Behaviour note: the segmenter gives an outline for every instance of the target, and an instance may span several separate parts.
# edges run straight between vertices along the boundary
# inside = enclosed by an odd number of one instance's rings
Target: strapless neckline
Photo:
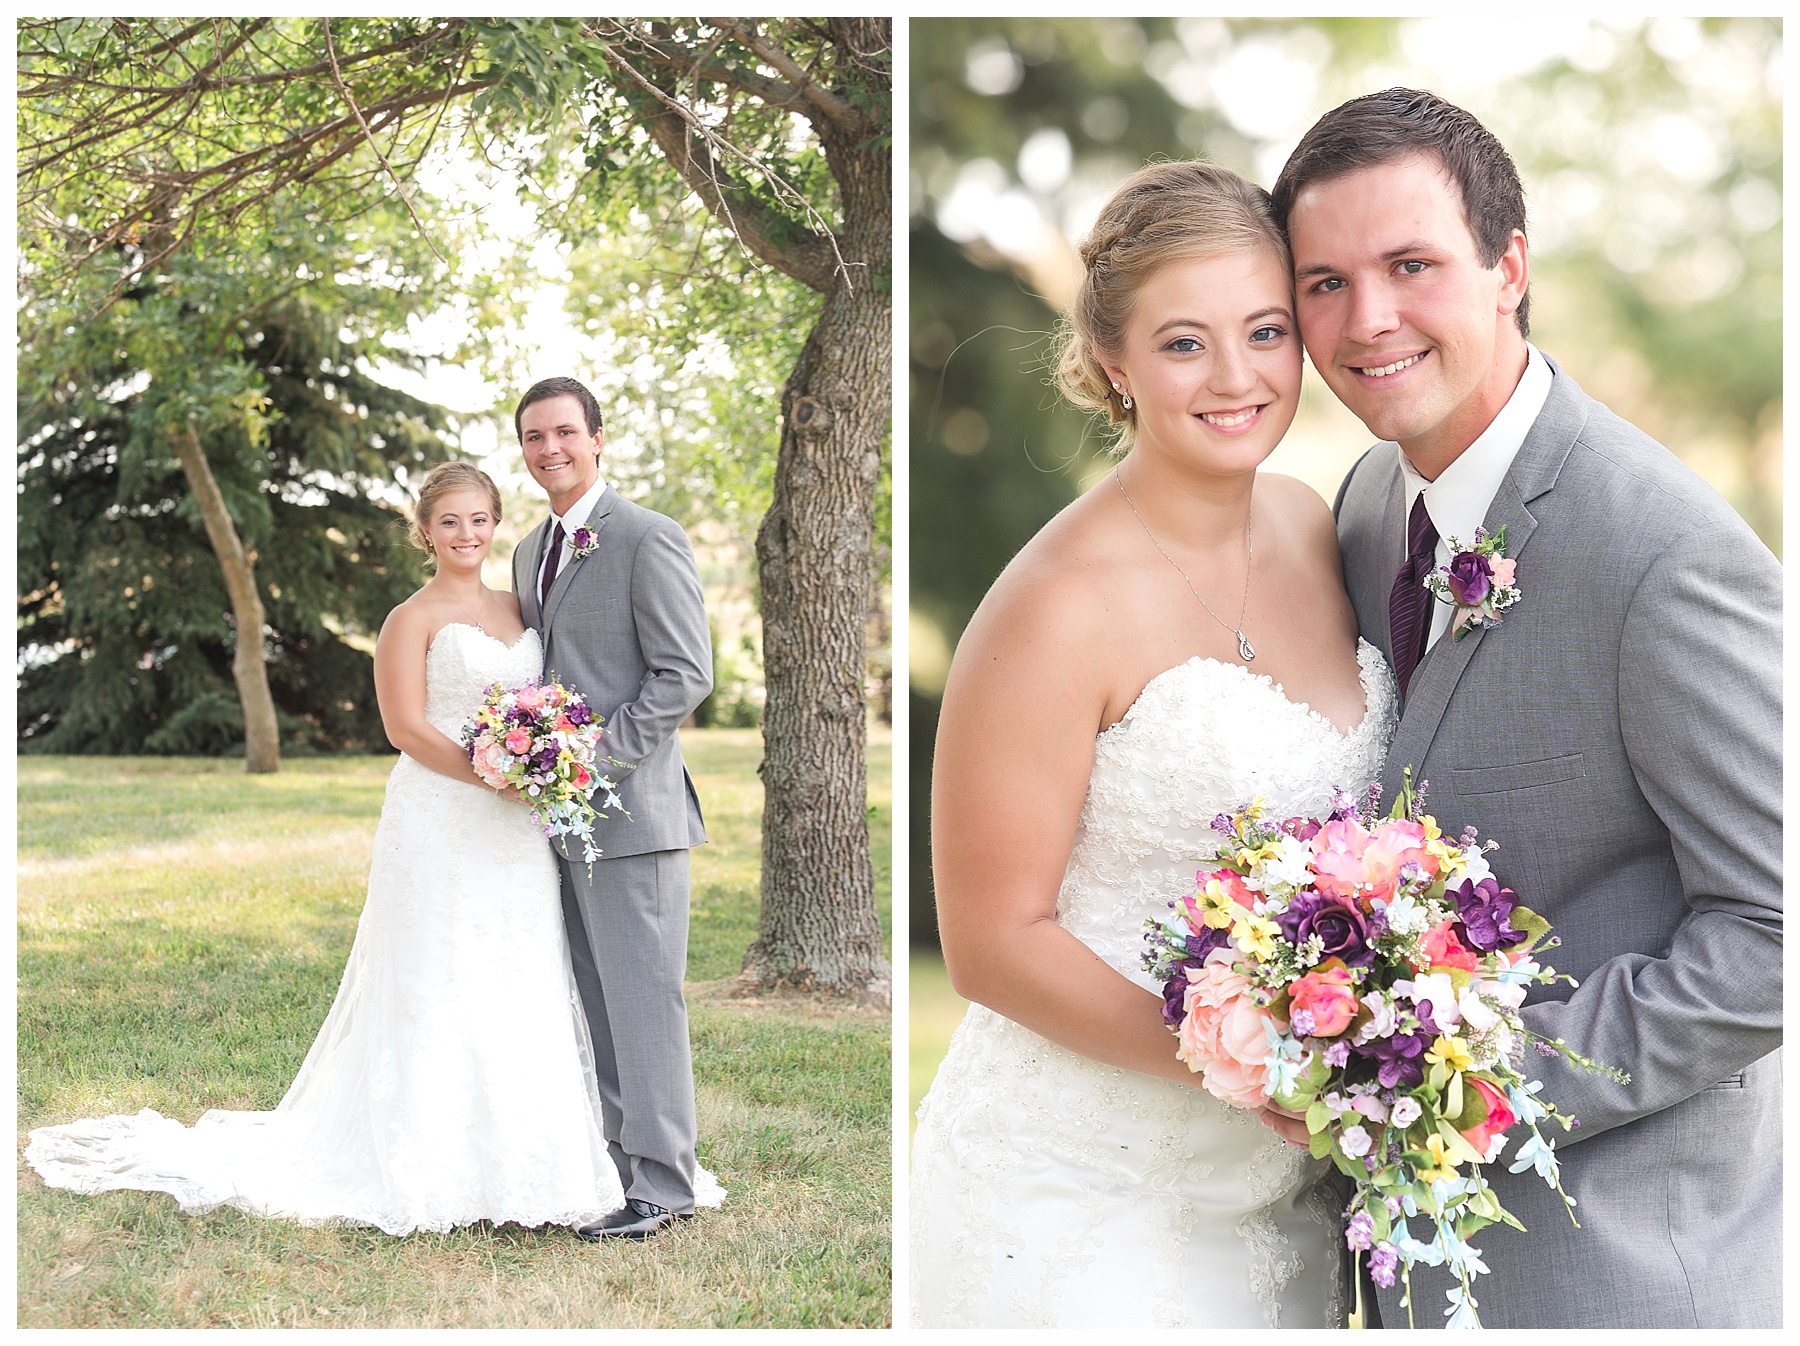
[[[1280,702],[1330,730],[1340,741],[1348,742],[1360,736],[1371,725],[1371,715],[1375,708],[1375,696],[1371,686],[1372,665],[1381,660],[1379,650],[1365,639],[1358,637],[1359,684],[1365,699],[1364,714],[1352,728],[1344,729],[1304,701],[1297,701],[1287,696],[1284,686],[1267,674],[1257,674],[1242,664],[1209,656],[1194,656],[1155,675],[1146,684],[1118,721],[1100,731],[1096,740],[1104,740],[1131,721],[1158,686],[1190,670],[1217,669],[1226,672],[1228,676],[1248,679],[1250,684],[1263,686]]]

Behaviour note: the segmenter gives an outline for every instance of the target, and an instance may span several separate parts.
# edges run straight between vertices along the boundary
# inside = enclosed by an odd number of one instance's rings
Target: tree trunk
[[[889,421],[892,379],[888,152],[871,147],[831,144],[825,144],[845,199],[844,257],[857,264],[835,278],[783,395],[783,428],[770,509],[758,532],[766,690],[761,905],[758,937],[746,953],[742,981],[753,986],[784,984],[888,1004],[892,977],[877,913],[866,810],[865,630],[871,604],[873,515],[883,437]]]
[[[172,435],[176,452],[202,517],[212,547],[220,563],[232,605],[236,629],[233,672],[243,712],[246,738],[246,771],[253,773],[271,773],[279,770],[279,742],[277,722],[264,661],[263,642],[264,611],[256,586],[253,561],[242,545],[192,424]]]

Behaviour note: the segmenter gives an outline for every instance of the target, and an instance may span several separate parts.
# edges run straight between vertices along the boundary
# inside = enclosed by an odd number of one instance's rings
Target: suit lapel
[[[544,605],[543,628],[548,629],[577,571],[586,557],[576,556],[560,570],[552,585]],[[583,525],[598,536],[603,530],[618,499],[616,492],[609,484],[604,490]]]
[[[1490,504],[1483,523],[1489,535],[1506,528],[1505,555],[1520,562],[1522,604],[1531,602],[1527,545],[1539,522],[1527,505],[1551,491],[1586,419],[1585,394],[1550,360],[1554,378],[1550,394]],[[1484,642],[1506,642],[1505,623],[1494,629],[1475,629],[1458,642],[1447,633],[1431,645],[1414,674],[1398,728],[1388,755],[1384,781],[1390,795],[1398,786],[1401,766],[1421,766],[1435,738],[1454,691]]]
[[[516,592],[520,602],[522,618],[527,625],[542,631],[539,608],[537,579],[541,572],[544,548],[549,528],[549,520],[546,516],[522,541],[516,555],[530,558],[530,564],[522,574],[515,572]]]

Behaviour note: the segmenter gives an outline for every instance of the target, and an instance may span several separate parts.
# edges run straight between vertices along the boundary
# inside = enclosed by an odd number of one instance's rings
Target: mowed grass
[[[52,1190],[19,1164],[18,1321],[25,1327],[448,1326],[492,1327],[885,1326],[890,1320],[889,1017],[797,998],[736,1001],[723,993],[756,927],[761,798],[757,730],[683,733],[713,841],[695,851],[689,979],[702,1159],[731,1190],[727,1205],[639,1245],[585,1245],[564,1230],[485,1226],[398,1239],[355,1227],[307,1229],[226,1210],[189,1218],[162,1194],[112,1193],[90,1198]],[[207,1108],[269,1108],[279,1101],[330,1005],[362,906],[370,848],[391,757],[288,761],[276,777],[248,777],[234,761],[25,757],[19,761],[18,1146],[33,1126],[149,1107],[191,1123]],[[890,738],[882,732],[870,744],[870,803],[885,925],[889,922]]]

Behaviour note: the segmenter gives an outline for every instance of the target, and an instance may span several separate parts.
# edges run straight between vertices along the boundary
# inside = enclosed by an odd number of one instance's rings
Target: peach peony
[[[1232,953],[1228,950],[1215,950],[1200,968],[1189,968],[1177,1055],[1192,1070],[1204,1071],[1203,1086],[1214,1096],[1231,1105],[1253,1110],[1262,1108],[1269,1100],[1264,1088],[1269,1050],[1265,1026],[1271,1022],[1270,1015],[1251,1000],[1251,981],[1232,970]]]
[[[1325,1038],[1338,1036],[1348,1027],[1360,1007],[1348,968],[1334,959],[1331,964],[1317,968],[1294,981],[1290,988],[1290,1018],[1293,1011],[1304,1010],[1311,1018],[1310,1036]]]
[[[478,776],[489,785],[497,788],[502,787],[507,783],[503,774],[501,761],[503,754],[500,746],[490,738],[484,737],[478,742],[471,759],[473,768]]]
[[[1377,826],[1362,857],[1365,873],[1365,895],[1370,899],[1387,900],[1393,896],[1401,867],[1409,862],[1418,864],[1426,873],[1435,875],[1440,866],[1439,860],[1426,847],[1426,833],[1422,824],[1408,820],[1388,820]]]
[[[1369,845],[1369,836],[1355,819],[1342,819],[1326,823],[1310,842],[1314,854],[1315,888],[1318,892],[1345,899],[1353,898],[1357,886],[1367,878],[1363,857]]]

